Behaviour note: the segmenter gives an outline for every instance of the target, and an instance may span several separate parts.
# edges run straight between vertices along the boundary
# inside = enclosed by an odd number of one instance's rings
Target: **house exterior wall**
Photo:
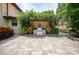
[[[2,4],[0,2],[0,17],[2,13]]]
[[[2,16],[7,16],[7,7],[6,3],[2,3]]]
[[[3,26],[3,18],[4,17],[0,16],[0,26]]]
[[[5,21],[3,19],[3,14],[5,14],[5,9],[6,11],[5,4],[6,3],[0,3],[0,26],[5,26],[4,23],[5,25]]]
[[[14,5],[10,4],[7,6],[9,7],[8,12],[9,10],[8,14],[9,16],[13,16],[16,17],[19,12],[19,10],[17,10],[17,9]]]
[[[11,16],[16,17],[19,12],[20,12],[13,4],[9,3],[8,4],[8,16]],[[1,3],[0,4],[2,4],[2,16],[7,16],[7,3]]]
[[[8,12],[9,10],[9,14],[7,15],[11,16],[16,17],[20,11],[14,6],[14,5],[10,4],[8,5],[9,9]],[[8,25],[14,29],[14,33],[19,34],[20,29],[20,25],[18,19],[17,22],[17,26],[12,26],[12,20],[9,20],[9,24]]]
[[[20,25],[18,20],[17,22],[17,26],[12,26],[12,20],[14,19],[4,19],[3,16],[8,16],[16,17],[17,16],[19,12],[21,12],[18,8],[11,3],[8,3],[8,15],[7,14],[7,3],[0,3],[0,26],[8,26],[13,28],[14,29],[14,33],[19,33],[19,31]],[[16,19],[15,18],[15,20],[16,20]]]
[[[11,29],[14,29],[14,33],[19,34],[20,34],[20,24],[18,20],[17,21],[17,26],[12,26],[12,20],[9,20],[8,25],[13,28]]]
[[[2,8],[2,4],[0,4],[0,25],[2,25],[2,15],[1,17],[2,11],[1,13],[2,9],[1,6]]]

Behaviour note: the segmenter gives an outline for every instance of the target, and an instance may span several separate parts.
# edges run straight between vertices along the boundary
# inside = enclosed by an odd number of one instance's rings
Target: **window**
[[[17,20],[12,20],[12,26],[17,26]]]

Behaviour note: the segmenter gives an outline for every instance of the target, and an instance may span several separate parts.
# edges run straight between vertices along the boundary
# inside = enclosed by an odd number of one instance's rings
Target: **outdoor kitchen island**
[[[33,34],[36,35],[45,35],[46,34],[46,30],[44,30],[40,27],[38,28],[34,30],[33,29]]]

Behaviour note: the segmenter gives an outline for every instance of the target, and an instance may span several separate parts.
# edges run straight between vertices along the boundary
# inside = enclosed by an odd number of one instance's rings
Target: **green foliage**
[[[67,10],[68,4],[66,3],[61,3],[59,4],[58,5],[58,6],[56,14],[59,22],[64,22],[69,21],[69,16],[70,12],[71,11]]]
[[[79,37],[79,3],[69,3],[65,5],[63,4],[59,4],[58,10],[57,12],[59,13],[57,14],[59,18],[57,18],[63,20],[63,22],[69,22],[69,26],[68,27],[72,29],[70,30],[69,31],[69,35],[73,36],[77,37],[75,36]],[[61,9],[63,11],[59,12]],[[63,8],[63,6],[64,6],[64,7]],[[66,7],[66,8],[65,9],[65,7]]]
[[[29,20],[33,20],[36,19],[38,14],[32,10],[25,13],[28,13],[28,16]]]
[[[72,3],[68,5],[68,10],[70,10],[71,11],[70,16],[70,21],[69,19],[70,25],[71,31],[70,29],[69,34],[72,36],[79,37],[79,4],[78,3],[76,4],[72,4]]]
[[[49,33],[54,34],[58,34],[59,33],[59,29],[54,26],[51,27],[51,32]]]
[[[60,32],[64,33],[68,33],[68,29],[60,29]]]
[[[26,14],[22,12],[17,16],[17,18],[20,22],[21,26],[20,32],[22,33],[20,34],[24,34],[23,35],[27,33],[28,23],[28,17],[29,19],[28,14]]]
[[[58,25],[57,24],[56,16],[55,16],[53,11],[44,11],[40,13],[38,12],[36,12],[32,10],[31,11],[27,11],[26,13],[21,12],[17,17],[17,18],[20,22],[21,26],[21,34],[23,34],[23,35],[29,32],[28,29],[30,26],[32,27],[32,25],[29,24],[29,21],[32,20],[38,20],[36,19],[42,20],[46,20],[52,22],[52,20],[54,24],[52,25],[54,26]],[[33,29],[31,30],[30,28],[31,32]],[[51,24],[50,25],[51,27]],[[54,29],[54,28],[53,27],[53,29]],[[52,31],[52,33],[53,33],[53,32]]]
[[[72,30],[68,30],[70,31],[68,32],[70,36],[77,37],[79,38],[79,34],[78,36],[79,33],[79,32],[78,32],[74,29],[70,29]]]
[[[55,18],[54,12],[52,11],[44,11],[40,13],[40,18],[46,20],[54,20]]]

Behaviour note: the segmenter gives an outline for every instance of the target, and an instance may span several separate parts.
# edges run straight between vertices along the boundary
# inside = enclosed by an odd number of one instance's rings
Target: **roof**
[[[12,4],[20,11],[22,11],[20,7],[15,3],[10,3]]]
[[[16,17],[10,16],[3,16],[3,18],[8,19],[16,19]]]

